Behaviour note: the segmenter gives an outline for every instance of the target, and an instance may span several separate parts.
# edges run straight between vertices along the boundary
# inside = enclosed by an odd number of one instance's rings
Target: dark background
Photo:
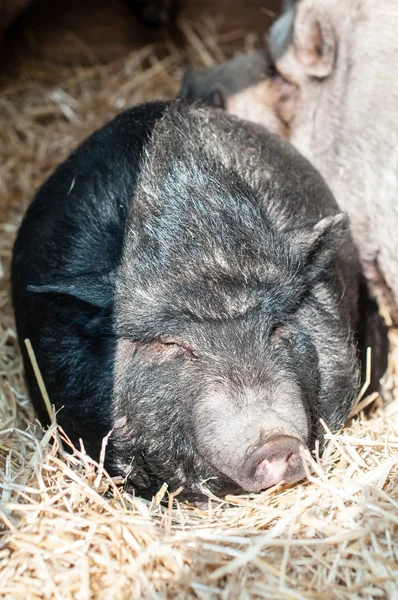
[[[178,46],[184,45],[181,29],[181,21],[191,23],[202,22],[213,28],[216,34],[238,31],[243,35],[251,34],[251,42],[254,47],[260,45],[264,33],[280,10],[280,0],[182,0],[182,7],[177,24],[168,29],[151,29],[139,23],[126,4],[119,0],[0,0],[0,43],[3,58],[1,68],[6,67],[13,57],[28,54],[30,58],[38,58],[58,64],[67,65],[106,63],[119,58],[148,43],[159,43],[166,37]]]

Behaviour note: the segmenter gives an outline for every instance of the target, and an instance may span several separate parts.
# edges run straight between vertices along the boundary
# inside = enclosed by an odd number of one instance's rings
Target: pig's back
[[[215,161],[220,161],[229,169],[235,170],[246,183],[253,188],[263,207],[265,216],[279,229],[294,229],[319,220],[326,216],[337,214],[340,210],[333,195],[321,174],[316,170],[312,164],[287,141],[256,124],[242,120],[217,110],[210,113],[196,114],[203,123],[197,129],[201,137],[196,141],[205,145],[209,154],[214,153]],[[346,288],[344,302],[350,315],[352,324],[357,323],[358,313],[358,280],[360,271],[358,253],[350,236],[348,236],[336,258],[335,264]]]
[[[120,257],[123,239],[123,232],[139,171],[143,148],[157,119],[162,116],[166,105],[160,103],[135,108],[123,113],[90,137],[60,165],[39,191],[29,207],[22,223],[14,248],[14,275],[14,288],[19,289],[18,282],[28,275],[31,283],[40,284],[42,279],[41,273],[44,268],[45,282],[52,276],[76,276],[78,272],[105,271],[115,267]]]
[[[339,212],[335,199],[320,173],[293,146],[278,135],[271,133],[260,125],[243,120],[215,109],[209,114],[200,115],[198,110],[198,118],[202,121],[201,126],[197,128],[200,135],[198,142],[206,145],[208,151],[228,169],[234,170],[251,187],[262,201],[266,212],[269,212],[271,219],[284,220],[286,227],[296,227],[311,220],[318,220],[324,216]]]

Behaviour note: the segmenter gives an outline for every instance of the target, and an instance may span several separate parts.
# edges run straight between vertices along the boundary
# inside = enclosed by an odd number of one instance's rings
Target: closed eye
[[[200,358],[199,354],[188,344],[183,341],[175,339],[165,335],[162,335],[155,338],[136,340],[124,337],[124,344],[128,343],[132,353],[136,360],[144,361],[150,364],[161,364],[173,360],[174,358],[181,357],[191,360],[196,360]]]
[[[159,352],[171,351],[176,353],[176,355],[180,355],[185,354],[188,358],[193,359],[198,359],[199,355],[195,352],[193,348],[186,343],[182,341],[166,337],[161,336],[152,342],[151,344],[154,349]]]

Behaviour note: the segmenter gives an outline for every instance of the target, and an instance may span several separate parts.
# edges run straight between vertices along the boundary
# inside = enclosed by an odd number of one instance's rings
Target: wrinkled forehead
[[[162,318],[164,323],[175,321],[198,323],[208,321],[227,321],[240,318],[251,312],[259,309],[262,297],[260,291],[247,286],[234,283],[215,284],[212,280],[205,281],[201,280],[185,283],[177,283],[166,280],[147,280],[146,282],[138,283],[131,287],[126,286],[124,281],[117,285],[116,293],[116,304],[119,309],[127,309],[126,316],[134,320],[136,316],[145,315],[149,321],[151,317],[155,320]]]
[[[281,321],[298,299],[301,287],[291,279],[284,279],[282,274],[275,269],[271,269],[268,275],[263,271],[260,278],[256,273],[243,272],[228,274],[224,271],[197,272],[194,265],[191,271],[182,274],[170,271],[140,278],[119,277],[116,288],[116,304],[118,314],[123,313],[126,323],[143,320],[147,323],[154,322],[161,322],[168,326],[180,327],[184,324],[195,323],[216,322],[220,323],[257,317],[266,328],[277,320]]]

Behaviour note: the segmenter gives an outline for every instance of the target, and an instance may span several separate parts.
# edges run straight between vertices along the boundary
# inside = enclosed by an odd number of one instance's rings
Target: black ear
[[[310,77],[323,78],[329,76],[334,67],[337,49],[336,33],[325,8],[321,2],[309,2],[303,3],[292,0],[283,0],[283,13],[275,22],[270,29],[266,39],[268,49],[272,59],[277,62],[287,50],[291,47],[298,64],[295,69],[301,68],[304,73]]]
[[[327,267],[334,258],[344,242],[347,238],[349,229],[349,218],[345,213],[340,213],[336,215],[324,218],[314,226],[314,233],[316,237],[312,246],[312,263],[322,267]]]
[[[192,90],[191,90],[194,71],[191,66],[184,67],[184,70],[181,85],[180,93],[179,94],[180,96],[189,100],[192,100]]]
[[[294,11],[295,4],[295,0],[284,0],[282,4],[282,15],[274,22],[265,38],[266,43],[272,59],[276,62],[285,52],[292,38],[295,9]]]
[[[316,274],[327,269],[331,262],[332,262],[343,243],[347,238],[349,227],[349,220],[347,215],[343,213],[339,213],[333,216],[326,217],[322,219],[314,225],[308,226],[294,230],[290,233],[294,235],[294,244],[302,262],[305,262],[315,275]]]
[[[214,90],[208,100],[210,106],[217,108],[224,109],[225,111],[226,105],[225,95],[222,89],[222,85],[220,87]]]
[[[294,22],[293,42],[297,59],[302,66],[305,73],[310,76],[318,78],[324,78],[330,75],[333,69],[335,61],[337,44],[335,30],[325,9],[320,2],[312,5],[298,5]]]
[[[104,274],[98,273],[82,275],[74,278],[68,278],[48,284],[38,285],[27,285],[27,292],[44,293],[53,293],[70,295],[89,304],[102,308],[107,308],[111,306],[113,300],[115,280],[115,271]]]
[[[297,3],[297,0],[282,0],[282,13],[286,12]]]
[[[184,72],[180,94],[180,96],[191,102],[198,102],[217,108],[225,109],[226,101],[226,93],[224,89],[223,83],[216,78],[217,68],[213,66],[203,70],[195,72],[191,67],[187,67]]]

